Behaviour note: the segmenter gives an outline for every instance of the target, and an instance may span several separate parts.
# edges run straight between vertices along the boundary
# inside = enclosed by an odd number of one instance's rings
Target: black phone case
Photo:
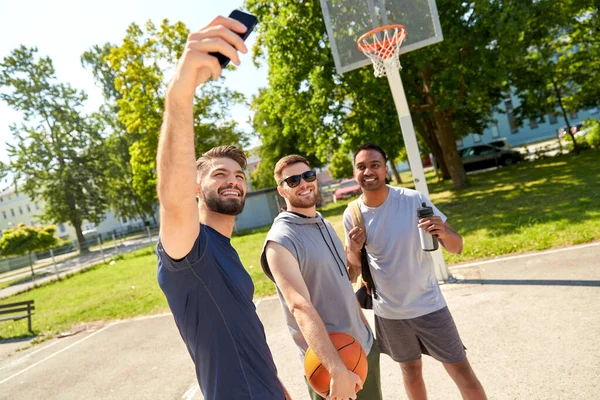
[[[238,10],[234,10],[229,16],[229,17],[237,20],[243,23],[247,27],[247,31],[242,34],[236,33],[245,41],[250,34],[253,30],[256,25],[257,21],[256,17],[251,14],[245,13]],[[225,68],[229,63],[230,59],[224,55],[216,52],[212,52],[208,54],[215,56],[218,60],[221,68]]]

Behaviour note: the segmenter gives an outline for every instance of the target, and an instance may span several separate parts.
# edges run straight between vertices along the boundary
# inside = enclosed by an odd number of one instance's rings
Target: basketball
[[[329,336],[341,359],[344,363],[347,369],[358,375],[364,383],[368,372],[368,366],[367,357],[361,345],[351,336],[341,332],[330,332]],[[331,378],[329,373],[324,367],[309,347],[306,353],[304,361],[304,365],[305,375],[312,388],[320,395],[325,398],[329,395]],[[360,388],[356,386],[356,392]]]

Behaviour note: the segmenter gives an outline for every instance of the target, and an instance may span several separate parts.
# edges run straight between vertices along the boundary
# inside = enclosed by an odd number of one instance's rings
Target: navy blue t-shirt
[[[199,385],[206,400],[239,399],[268,400],[283,400],[285,396],[269,349],[267,345],[263,326],[257,315],[253,299],[254,285],[228,238],[208,226],[201,224],[200,234],[190,252],[183,260],[174,261],[165,252],[159,240],[157,249],[158,259],[158,282],[166,297],[180,333],[194,362]]]

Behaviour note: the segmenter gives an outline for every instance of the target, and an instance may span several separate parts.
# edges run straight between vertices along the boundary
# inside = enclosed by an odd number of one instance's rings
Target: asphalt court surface
[[[463,265],[451,269],[459,283],[443,285],[442,289],[466,347],[468,356],[490,399],[599,399],[600,387],[597,377],[600,366],[600,317],[600,242],[576,247]],[[170,314],[111,323],[66,338],[50,340],[22,351],[14,351],[28,342],[0,343],[0,399],[203,399],[196,383],[193,365]],[[280,377],[295,399],[308,399],[300,361],[284,323],[278,299],[264,299],[257,302],[257,309],[264,326]],[[424,373],[430,399],[461,399],[458,391],[440,364],[425,356]],[[381,370],[384,399],[406,399],[399,368],[389,357],[382,355]]]

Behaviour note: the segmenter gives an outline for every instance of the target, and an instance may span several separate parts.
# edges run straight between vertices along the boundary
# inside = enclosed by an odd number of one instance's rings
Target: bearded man
[[[230,18],[217,17],[208,26],[190,34],[175,74],[166,93],[165,110],[157,157],[157,187],[160,206],[160,239],[157,247],[158,263],[158,282],[167,299],[176,324],[194,363],[199,385],[206,400],[230,399],[263,400],[283,400],[288,397],[277,377],[277,371],[267,344],[263,326],[257,315],[253,301],[254,285],[230,242],[236,215],[242,213],[246,192],[246,157],[240,149],[232,146],[222,146],[211,149],[196,161],[194,143],[194,97],[197,86],[220,76],[221,70],[214,52],[224,54],[239,66],[239,52],[246,53],[247,49],[239,34],[247,30],[243,24]],[[164,371],[168,376],[179,371]]]
[[[285,200],[288,210],[279,214],[268,233],[261,257],[261,265],[267,276],[275,282],[288,327],[302,360],[309,346],[331,375],[329,399],[351,399],[378,400],[382,398],[380,384],[379,351],[371,330],[357,302],[348,274],[343,244],[330,224],[315,210],[318,191],[315,171],[311,169],[307,159],[299,155],[288,155],[277,162],[274,173],[279,193]],[[329,338],[328,332],[344,332],[357,340],[367,355],[368,373],[365,383],[355,374],[347,369]],[[310,400],[322,400],[321,396],[308,386]],[[355,389],[357,385],[363,389],[356,394]]]

